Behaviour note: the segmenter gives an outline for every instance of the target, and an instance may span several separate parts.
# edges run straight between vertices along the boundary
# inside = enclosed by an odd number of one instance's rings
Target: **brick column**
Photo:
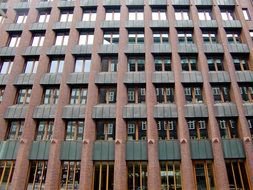
[[[105,10],[103,6],[103,1],[101,0],[98,2],[97,13],[97,17],[94,34],[94,40],[92,54],[92,64],[90,73],[89,78],[88,92],[86,108],[85,117],[85,121],[84,142],[82,150],[81,170],[79,188],[81,190],[88,190],[92,189],[93,169],[93,161],[92,157],[93,153],[93,143],[96,139],[96,123],[92,118],[92,114],[93,106],[97,105],[98,95],[98,89],[95,83],[95,76],[100,70],[100,57],[98,54],[98,50],[102,44],[103,36],[103,32],[100,28],[101,21],[103,21],[105,17]]]
[[[153,35],[152,31],[150,27],[150,22],[152,19],[152,12],[148,0],[144,0],[145,26],[144,30],[145,34],[145,63],[146,85],[146,94],[147,116],[147,130],[148,152],[148,189],[161,189],[160,167],[159,163],[158,154],[158,137],[157,124],[154,118],[153,112],[155,104],[157,103],[156,98],[156,91],[154,86],[152,82],[152,75],[154,71],[154,61],[153,57],[151,53],[151,48],[153,41]]]
[[[241,96],[239,87],[237,83],[234,65],[233,63],[233,59],[229,51],[228,46],[226,34],[226,32],[222,25],[222,19],[221,17],[219,8],[217,4],[216,0],[213,0],[213,1],[215,5],[213,11],[214,9],[215,16],[217,20],[219,31],[221,36],[221,40],[223,45],[224,51],[224,66],[226,67],[231,79],[231,87],[230,91],[232,101],[235,103],[238,111],[238,124],[237,128],[239,135],[239,137],[243,140],[243,144],[245,152],[246,158],[246,162],[248,174],[248,176],[250,179],[250,186],[253,186],[253,159],[249,159],[253,157],[253,148],[252,141],[250,140],[245,140],[248,139],[246,138],[251,136],[249,131],[247,119],[246,119],[244,111],[243,102]]]
[[[62,118],[62,113],[63,107],[69,103],[70,94],[70,90],[67,84],[67,78],[70,73],[73,72],[74,64],[75,60],[71,53],[71,51],[78,40],[79,35],[75,28],[76,21],[80,20],[79,15],[79,11],[77,7],[75,7],[73,15],[73,20],[71,24],[71,28],[69,32],[70,37],[66,48],[66,52],[64,62],[64,68],[60,84],[60,90],[59,88],[60,93],[58,103],[56,106],[56,109],[54,123],[54,129],[53,133],[52,142],[50,148],[48,164],[47,174],[45,186],[45,189],[51,190],[60,189],[61,169],[61,161],[59,160],[62,141],[65,139],[66,124]],[[58,2],[51,2],[54,3],[53,8],[54,9],[57,9]],[[59,17],[59,11],[55,10],[55,14],[52,16]],[[56,23],[59,19],[54,19]],[[54,32],[50,32],[52,36]]]
[[[21,56],[20,55],[23,49],[20,48],[22,44],[20,42],[20,47],[16,47],[16,56],[14,57],[12,69],[10,74],[5,74],[8,75],[8,81],[5,87],[5,90],[2,102],[0,105],[0,140],[5,140],[6,134],[8,130],[8,124],[6,120],[4,119],[4,115],[6,111],[9,106],[13,105],[16,97],[16,89],[13,85],[16,76],[20,73],[21,73],[23,68],[21,63],[25,62],[24,61],[23,57]],[[13,8],[13,4],[14,6],[18,1],[14,0],[10,0],[10,1],[8,5],[9,7],[6,13],[7,18],[5,18],[4,23],[0,25],[2,26],[0,27],[8,28],[10,24],[14,23],[16,18],[16,13]],[[0,30],[0,47],[6,47],[8,43],[9,37],[9,33],[4,30]],[[5,57],[1,57],[1,62],[4,58]]]
[[[124,52],[125,48],[127,44],[128,33],[125,27],[125,21],[128,20],[128,9],[125,4],[125,0],[121,0],[121,10],[120,27],[119,32],[120,36],[119,43],[118,64],[117,77],[117,87],[116,120],[116,126],[115,153],[114,176],[114,190],[122,189],[128,189],[127,176],[126,155],[126,146],[127,128],[125,120],[123,118],[123,108],[127,103],[127,89],[124,83],[125,72],[127,72],[127,57]]]
[[[213,155],[214,159],[213,160],[213,164],[215,175],[214,175],[216,187],[218,187],[221,189],[229,189],[228,179],[226,173],[226,166],[224,161],[223,152],[222,148],[218,123],[215,117],[214,100],[213,96],[212,95],[212,90],[209,79],[209,70],[206,57],[204,52],[203,45],[203,41],[201,29],[199,27],[198,10],[196,6],[195,7],[194,2],[195,1],[191,0],[191,17],[193,21],[194,27],[194,40],[198,48],[198,65],[199,71],[201,71],[203,79],[203,93],[205,102],[208,108],[208,137],[212,142]]]
[[[190,151],[190,146],[188,126],[185,118],[184,111],[185,100],[184,95],[184,89],[182,84],[181,83],[181,68],[180,57],[178,53],[178,42],[177,31],[175,27],[174,26],[175,20],[174,9],[172,5],[172,1],[168,0],[168,4],[169,4],[167,11],[170,25],[170,40],[172,45],[173,43],[172,54],[172,69],[174,73],[175,83],[175,102],[177,106],[178,112],[178,122],[177,124],[178,138],[180,142],[181,154],[181,166],[182,184],[182,188],[185,189],[194,189],[194,180],[193,169]]]
[[[36,128],[36,123],[33,119],[33,112],[35,107],[40,104],[43,90],[40,85],[40,79],[43,73],[44,72],[39,72],[35,76],[34,82],[32,88],[31,98],[30,101],[25,118],[24,128],[23,132],[22,137],[23,142],[21,142],[19,148],[15,165],[15,168],[11,184],[11,188],[16,189],[25,189],[27,184],[28,177],[23,174],[28,174],[29,170],[29,156],[31,144],[34,139]],[[26,48],[30,45],[31,34],[29,30],[30,25],[34,22],[36,22],[37,16],[37,12],[35,8],[37,1],[32,2],[30,7],[27,21],[24,25],[24,29],[21,38],[21,45],[24,45],[20,51],[20,52],[24,52]],[[38,69],[40,71],[46,71],[45,64],[42,63],[40,58]],[[24,65],[19,62],[19,66],[20,72],[22,72]],[[42,51],[45,50],[46,44],[42,47]],[[20,57],[24,64],[24,58]],[[11,75],[14,76],[16,75]]]

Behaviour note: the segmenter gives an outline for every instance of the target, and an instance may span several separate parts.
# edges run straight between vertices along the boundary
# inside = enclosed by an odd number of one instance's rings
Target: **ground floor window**
[[[61,190],[75,190],[79,188],[80,169],[80,162],[78,161],[65,161],[62,163],[62,167],[61,184]]]
[[[112,162],[96,162],[94,163],[93,176],[93,190],[113,190],[114,174],[114,163]]]
[[[212,161],[194,161],[193,164],[194,168],[194,172],[195,180],[196,189],[202,189],[211,190],[215,189],[214,178],[213,172],[213,168]]]
[[[32,161],[31,163],[29,176],[28,183],[28,189],[31,190],[41,190],[45,188],[45,184],[47,168],[47,161]]]
[[[228,176],[230,189],[246,190],[250,189],[249,184],[249,182],[246,170],[245,164],[243,160],[227,160],[226,163],[227,174]]]
[[[128,171],[128,190],[147,190],[147,180],[148,176],[147,167],[147,162],[129,162],[127,163]]]
[[[181,175],[180,166],[180,162],[166,161],[162,161],[161,163],[160,161],[161,173],[161,184],[162,190],[178,190],[182,189],[181,182]]]
[[[8,189],[8,187],[9,187],[12,180],[13,173],[15,165],[15,161],[1,161],[0,164],[0,189]]]

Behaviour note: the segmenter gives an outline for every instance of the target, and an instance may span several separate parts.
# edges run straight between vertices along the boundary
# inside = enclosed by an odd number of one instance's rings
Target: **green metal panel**
[[[37,156],[39,148],[39,141],[34,141],[31,146],[31,148],[29,158],[31,160],[37,160]]]
[[[158,142],[158,148],[159,160],[181,160],[180,145],[178,140],[171,140],[169,141],[163,140]]]
[[[137,141],[135,141],[133,147],[134,145],[134,160],[143,160],[141,159],[142,157],[142,149],[141,149],[142,147],[142,143]]]
[[[68,160],[69,148],[70,145],[68,141],[64,141],[61,143],[61,147],[60,160]]]
[[[128,141],[126,144],[126,160],[134,160],[134,141]]]
[[[101,152],[100,150],[101,154],[101,160],[108,160],[108,154],[109,156],[108,150],[109,152],[109,147],[108,142],[101,142]]]
[[[148,155],[147,150],[147,142],[146,141],[142,141],[141,144],[141,152],[142,150],[141,154],[142,152],[141,156],[141,160],[148,160],[148,156],[146,155]]]
[[[68,160],[75,160],[76,158],[76,142],[72,142],[70,141],[68,142],[69,146]]]
[[[2,142],[1,143],[0,158],[1,160],[5,160],[6,154],[8,150],[8,142],[6,141]]]
[[[31,160],[48,160],[49,154],[50,145],[50,141],[34,141],[31,146],[31,148],[29,158]]]
[[[101,141],[96,141],[98,142],[94,142],[93,151],[93,160],[100,160],[101,156]]]
[[[76,160],[81,160],[82,146],[82,142],[80,142],[78,141],[76,145]]]
[[[7,141],[8,145],[8,151],[6,153],[5,159],[8,160],[12,160],[17,158],[14,158],[14,153],[17,142],[18,141]]]
[[[108,160],[114,160],[115,158],[115,146],[114,142],[109,142],[109,155]]]
[[[128,141],[126,145],[126,160],[147,160],[147,142],[145,141]]]
[[[115,145],[113,141],[96,141],[95,143],[94,141],[93,152],[93,160],[105,161],[110,160],[114,160],[114,155]]]
[[[191,140],[190,145],[191,151],[191,155],[192,159],[213,159],[213,155],[212,151],[211,142],[208,140]]]
[[[81,160],[82,143],[83,142],[77,141],[63,141],[61,145],[60,161],[61,160],[77,160],[77,161]]]
[[[245,155],[242,142],[240,139],[223,139],[222,142],[222,144],[224,156],[225,159],[232,159],[245,158]]]
[[[166,144],[166,141],[159,141],[158,146],[158,150],[159,160],[167,160]]]
[[[41,142],[39,142],[39,144],[37,158],[39,160],[44,158],[44,152],[46,145],[47,144],[43,141]]]

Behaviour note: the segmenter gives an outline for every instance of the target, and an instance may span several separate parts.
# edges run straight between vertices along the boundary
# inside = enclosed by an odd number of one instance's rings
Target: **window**
[[[116,103],[116,97],[117,91],[116,87],[103,87],[99,88],[99,103],[105,103],[107,104],[112,103]]]
[[[0,105],[2,102],[5,89],[4,87],[0,86]]]
[[[128,35],[128,43],[131,44],[143,44],[144,42],[144,33],[142,32],[143,33],[139,32],[130,32]]]
[[[9,140],[19,140],[21,137],[23,131],[24,125],[24,121],[12,121],[9,126],[8,129],[6,139]]]
[[[128,176],[128,189],[135,190],[139,189],[141,190],[145,190],[148,188],[147,185],[148,176],[147,167],[147,162],[140,161],[138,162],[127,162]]]
[[[70,104],[86,104],[87,98],[87,90],[88,92],[87,88],[83,88],[81,87],[79,88],[73,88],[71,89],[71,93]]]
[[[93,32],[81,32],[79,38],[79,45],[91,45],[93,44],[94,36]]]
[[[59,95],[60,91],[59,93],[59,88],[46,88],[45,90],[44,88],[44,93],[43,104],[57,104],[58,102]]]
[[[195,180],[196,189],[215,189],[214,176],[213,172],[213,168],[212,161],[194,161],[193,164]]]
[[[118,44],[119,42],[119,33],[117,32],[106,32],[105,31],[104,36],[103,44]]]
[[[15,34],[9,36],[9,40],[8,47],[18,47],[20,42],[20,38],[21,38],[19,34],[17,34],[13,35]]]
[[[153,37],[154,43],[168,43],[169,41],[169,36],[167,32],[163,32],[162,31],[158,32],[154,32],[153,34]]]
[[[188,86],[184,88],[185,92],[185,98],[187,103],[201,103],[203,102],[202,89],[201,87],[190,87]]]
[[[152,20],[167,20],[167,15],[166,17],[167,12],[166,14],[166,9],[153,9],[152,12]]]
[[[96,140],[114,140],[115,138],[115,121],[98,121],[96,124]]]
[[[212,86],[212,89],[215,103],[230,102],[229,88],[228,86]]]
[[[242,11],[244,18],[244,19],[248,21],[252,19],[251,18],[249,12],[247,8],[243,8]]]
[[[17,97],[17,99],[16,104],[29,104],[30,100],[31,92],[32,91],[31,87],[26,87],[28,88],[23,88],[18,90]]]
[[[145,62],[144,57],[129,57],[128,60],[128,71],[133,72],[141,71],[145,71]]]
[[[0,70],[0,74],[10,74],[13,64],[13,60],[9,59],[4,60],[2,61],[0,67],[1,65]]]
[[[62,169],[61,176],[61,181],[60,183],[61,189],[75,190],[79,188],[80,169],[81,168],[80,163],[80,161],[63,161],[62,164],[61,171]]]
[[[96,10],[84,10],[83,13],[82,21],[96,21]]]
[[[101,60],[101,72],[117,72],[118,59],[119,58],[115,57],[109,56],[111,57],[102,57]]]
[[[248,62],[247,58],[243,57],[233,57],[233,60],[236,72],[237,71],[242,71],[249,70]]]
[[[133,10],[129,10],[129,20],[144,20],[144,10],[142,9],[143,10],[139,10],[131,9]]]
[[[136,120],[134,121],[128,121],[127,124],[127,130],[128,140],[137,140],[135,141],[142,140],[146,140],[146,134],[147,126],[147,122],[143,120]]]
[[[29,11],[25,11],[23,12],[18,12],[16,18],[16,23],[20,24],[25,23],[26,23],[28,12]]]
[[[240,34],[237,32],[231,32],[227,31],[226,37],[227,36],[228,43],[241,43]]]
[[[32,44],[30,45],[35,46],[43,46],[44,41],[45,37],[45,35],[43,34],[35,34],[34,36],[33,34]]]
[[[229,181],[229,185],[230,189],[250,189],[249,183],[246,166],[245,167],[245,162],[242,160],[226,160],[226,166],[228,179]]]
[[[156,56],[155,58],[154,56],[155,71],[171,71],[171,58],[169,57],[162,57]]]
[[[212,20],[212,15],[211,10],[198,10],[198,14],[199,20],[207,21],[208,20]]]
[[[222,139],[225,139],[238,138],[237,127],[237,123],[236,119],[218,119],[219,126],[220,130],[220,134]]]
[[[50,11],[41,11],[43,12],[39,12],[38,22],[41,23],[48,23],[50,18]]]
[[[11,184],[14,171],[15,167],[15,160],[11,160],[7,161],[1,160],[0,163],[0,172],[1,170],[0,177],[1,180],[0,183],[1,188],[6,189],[10,189]]]
[[[36,141],[47,140],[51,140],[54,126],[54,122],[52,121],[47,121],[43,120],[45,121],[39,121],[38,126],[37,132]]]
[[[175,10],[175,19],[178,20],[189,20],[189,15],[188,10]]]
[[[182,188],[181,182],[181,178],[180,163],[179,161],[174,161],[176,162],[170,161],[162,161],[160,162],[161,174],[161,185],[162,189],[174,189],[174,190],[178,189],[178,190]]]
[[[60,15],[60,20],[58,21],[63,22],[71,22],[73,18],[73,11],[62,11]]]
[[[244,102],[253,102],[253,86],[252,84],[250,85],[240,85],[240,91],[242,98]]]
[[[73,121],[69,121],[67,122],[66,131],[66,140],[83,140],[84,126],[84,121],[75,120]]]
[[[45,184],[47,169],[47,161],[31,161],[30,166],[30,170],[28,176],[28,188],[26,189],[36,189],[41,190],[45,188]]]
[[[67,33],[58,33],[56,34],[56,38],[55,45],[58,46],[67,46],[69,37],[69,34]]]
[[[128,103],[145,103],[145,88],[141,87],[137,87],[137,86],[135,87],[130,87],[127,89],[128,95]]]
[[[217,39],[216,33],[212,31],[203,31],[202,34],[203,39],[204,43],[217,43],[218,42]]]
[[[120,20],[120,10],[106,10],[106,15],[105,20],[109,21],[113,21],[114,19],[114,21],[118,20],[116,21]]]
[[[26,60],[25,64],[24,73],[29,74],[36,73],[37,71],[38,66],[39,62],[37,58],[33,58],[35,59],[30,59]]]
[[[75,62],[75,67],[74,72],[78,73],[81,72],[90,72],[91,66],[91,58],[83,57],[84,58],[79,57],[81,58],[77,58]]]
[[[253,139],[253,118],[251,117],[246,119],[248,119],[248,124],[251,136]]]
[[[157,102],[160,103],[173,103],[174,101],[174,88],[172,87],[164,86],[160,86],[162,87],[158,87],[156,88]]]
[[[5,19],[5,17],[1,15],[0,16],[0,24],[3,24]]]
[[[166,140],[177,139],[177,129],[176,120],[158,120],[157,123],[158,132],[158,136],[160,140]]]
[[[209,69],[209,71],[220,71],[224,70],[223,67],[223,59],[219,57],[207,57],[207,61]]]
[[[178,39],[179,43],[193,43],[193,37],[192,32],[184,31],[186,32],[180,31],[178,33]]]
[[[207,130],[206,126],[207,124],[205,120],[198,120],[188,119],[187,122],[189,131],[190,139],[206,139],[208,135],[207,134]]]
[[[222,20],[226,21],[227,20],[234,20],[234,15],[232,10],[221,10],[221,14]]]
[[[114,181],[114,163],[112,162],[94,162],[93,173],[93,178],[92,176],[93,181],[93,185],[92,189],[97,190],[111,190],[115,187],[113,187]]]
[[[189,57],[191,56],[187,57],[183,56],[182,58],[181,56],[181,60],[182,70],[185,71],[196,71],[197,69],[197,58],[195,57]]]
[[[253,40],[253,31],[251,30],[249,31],[251,39]]]
[[[64,64],[64,60],[60,58],[56,59],[51,60],[50,66],[49,73],[61,73],[63,72]]]

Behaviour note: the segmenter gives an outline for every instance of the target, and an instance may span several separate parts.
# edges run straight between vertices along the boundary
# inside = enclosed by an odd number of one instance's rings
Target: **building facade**
[[[1,2],[0,7],[7,15],[0,18],[0,189],[20,190],[25,189],[40,189],[53,190],[62,189],[101,190],[155,190],[234,189],[253,190],[253,46],[253,5],[251,0],[83,0],[67,1],[33,0],[29,1],[9,0]]]

